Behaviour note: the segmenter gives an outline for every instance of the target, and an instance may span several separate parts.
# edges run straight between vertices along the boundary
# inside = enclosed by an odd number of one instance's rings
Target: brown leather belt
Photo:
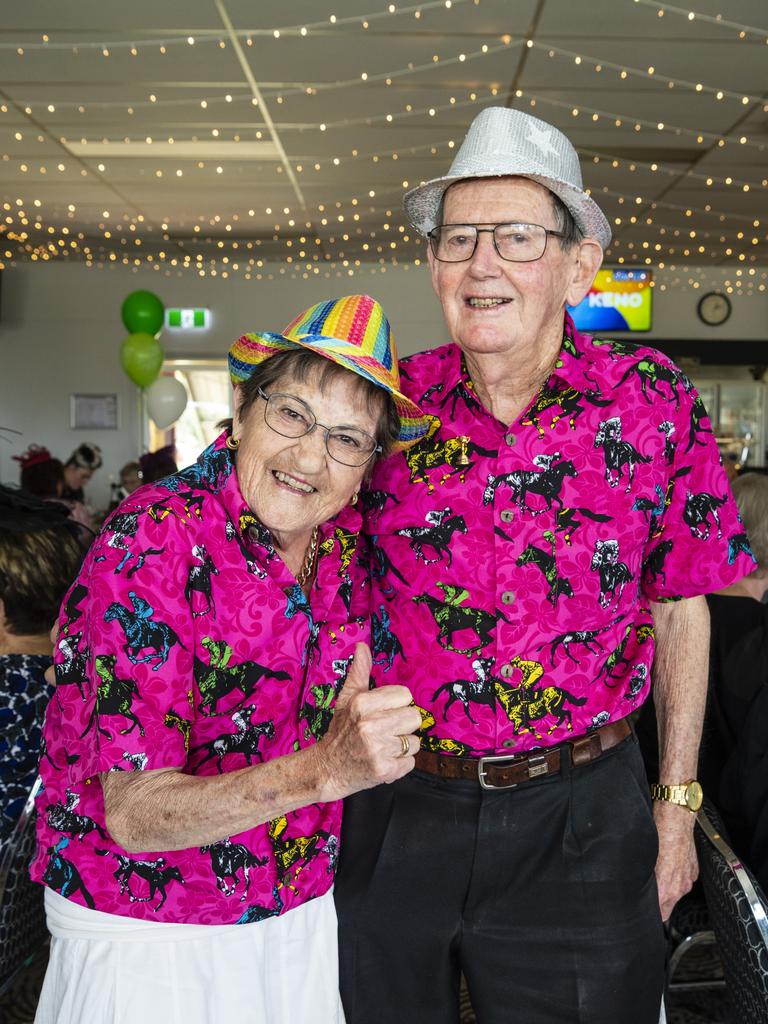
[[[513,788],[536,778],[560,772],[563,757],[567,758],[571,766],[578,767],[596,760],[604,753],[624,740],[631,734],[631,728],[626,718],[605,725],[574,741],[567,741],[551,748],[540,748],[516,755],[503,755],[474,758],[448,756],[422,749],[415,756],[416,769],[448,779],[475,779],[485,789]]]

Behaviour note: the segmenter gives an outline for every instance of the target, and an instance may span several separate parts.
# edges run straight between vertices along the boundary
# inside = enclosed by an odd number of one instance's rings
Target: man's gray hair
[[[743,524],[759,569],[768,570],[768,476],[756,473],[745,473],[733,482],[732,488]]]

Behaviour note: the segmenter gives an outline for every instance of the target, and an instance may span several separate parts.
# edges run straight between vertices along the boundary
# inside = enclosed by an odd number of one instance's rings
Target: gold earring
[[[354,492],[350,500],[350,504],[353,506],[357,504],[359,495],[357,491],[355,492]]]
[[[240,439],[235,438],[231,435],[228,435],[225,442],[227,448],[232,451],[237,451],[240,443]]]

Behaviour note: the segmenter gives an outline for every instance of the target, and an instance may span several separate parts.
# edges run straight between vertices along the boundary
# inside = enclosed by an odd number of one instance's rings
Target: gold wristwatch
[[[703,801],[703,791],[699,782],[695,780],[690,780],[684,783],[675,785],[665,785],[658,783],[651,784],[650,789],[652,799],[670,802],[682,806],[695,813],[701,808]]]

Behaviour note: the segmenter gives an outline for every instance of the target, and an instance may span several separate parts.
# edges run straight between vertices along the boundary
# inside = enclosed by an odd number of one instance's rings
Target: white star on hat
[[[551,132],[536,125],[531,125],[526,140],[536,146],[542,153],[557,155],[557,150],[553,145],[551,139]]]

